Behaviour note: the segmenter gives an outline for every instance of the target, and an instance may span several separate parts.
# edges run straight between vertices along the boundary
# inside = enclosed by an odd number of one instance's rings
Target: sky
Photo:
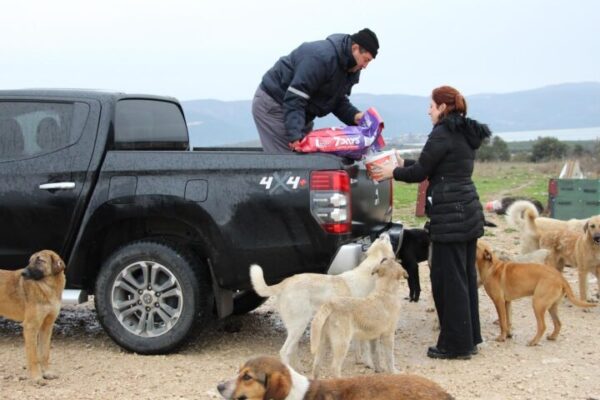
[[[465,94],[505,93],[570,82],[600,81],[600,0],[391,0],[387,1],[319,0],[210,0],[50,0],[18,0],[4,3],[0,21],[0,89],[37,88],[88,88],[173,96],[182,99],[250,100],[262,76],[280,56],[287,54],[303,42],[323,39],[333,33],[353,33],[365,27],[372,29],[379,36],[380,48],[378,56],[361,74],[361,80],[352,93],[428,95],[432,88],[445,84],[453,85]]]

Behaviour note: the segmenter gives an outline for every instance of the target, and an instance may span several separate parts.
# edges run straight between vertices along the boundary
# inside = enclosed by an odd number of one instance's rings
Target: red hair
[[[436,105],[446,104],[446,109],[442,113],[440,117],[442,118],[453,112],[456,112],[465,117],[467,113],[467,104],[465,99],[461,93],[456,89],[450,86],[442,86],[434,89],[432,92],[432,99]]]

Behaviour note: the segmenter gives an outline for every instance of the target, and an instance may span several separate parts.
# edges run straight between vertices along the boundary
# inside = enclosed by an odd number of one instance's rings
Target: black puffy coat
[[[394,179],[406,182],[420,182],[428,178],[430,182],[427,194],[426,212],[430,218],[430,235],[432,241],[443,242],[463,242],[483,236],[484,217],[481,203],[472,179],[476,149],[480,147],[483,140],[491,135],[489,127],[474,120],[452,113],[435,125],[417,161],[407,159],[403,168],[395,168]]]
[[[352,41],[350,35],[344,34],[334,34],[323,40],[304,43],[287,55],[280,58],[271,69],[266,72],[262,79],[261,88],[278,103],[283,105],[286,131],[286,136],[290,142],[300,139],[310,130],[314,117],[322,117],[333,112],[335,116],[347,125],[355,125],[354,116],[360,111],[351,104],[348,97],[351,93],[351,87],[359,81],[360,71],[352,73],[348,72],[356,63],[351,50]]]

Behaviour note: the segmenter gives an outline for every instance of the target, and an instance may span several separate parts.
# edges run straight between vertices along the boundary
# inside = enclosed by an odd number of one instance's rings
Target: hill
[[[487,123],[496,132],[595,127],[600,127],[600,82],[585,82],[583,83],[568,83],[524,91],[499,94],[478,94],[467,97],[469,108],[469,116]],[[208,146],[229,145],[237,143],[257,143],[258,138],[251,114],[251,101],[190,100],[182,102],[189,128],[193,146]],[[429,132],[431,126],[427,112],[429,98],[425,96],[393,95],[354,94],[351,98],[352,102],[361,110],[372,106],[376,108],[385,120],[386,126],[384,133],[386,139],[395,142],[409,142]],[[340,122],[332,115],[316,121],[316,127],[333,126],[341,126]]]

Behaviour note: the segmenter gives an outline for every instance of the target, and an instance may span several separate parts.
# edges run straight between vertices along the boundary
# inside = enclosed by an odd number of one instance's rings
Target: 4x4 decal
[[[273,175],[264,176],[261,178],[260,185],[264,185],[266,190],[268,190],[270,194],[277,192],[280,188],[284,191],[289,192],[300,188],[304,188],[308,181],[300,176],[295,176],[290,172],[286,172],[280,175],[280,173],[274,172]]]

